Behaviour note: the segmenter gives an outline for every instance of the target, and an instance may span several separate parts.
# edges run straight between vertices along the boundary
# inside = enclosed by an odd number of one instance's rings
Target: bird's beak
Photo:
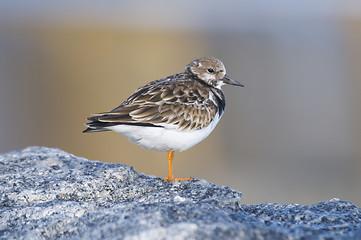
[[[224,83],[237,86],[244,87],[244,85],[237,81],[232,79],[226,75],[225,75],[222,80]]]

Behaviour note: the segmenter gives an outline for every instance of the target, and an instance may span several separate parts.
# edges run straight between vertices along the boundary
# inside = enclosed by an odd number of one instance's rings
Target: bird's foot
[[[173,176],[169,176],[165,178],[164,178],[163,182],[170,181],[168,182],[177,181],[188,181],[192,179],[193,178],[174,178]]]

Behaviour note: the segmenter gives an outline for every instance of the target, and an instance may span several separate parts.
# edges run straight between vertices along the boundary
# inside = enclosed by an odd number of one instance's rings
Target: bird
[[[202,57],[192,61],[186,65],[184,72],[176,74],[150,82],[147,84],[136,89],[135,92],[117,107],[110,111],[94,114],[86,119],[90,121],[85,124],[87,128],[83,131],[84,133],[91,132],[112,131],[120,133],[130,141],[144,148],[164,152],[168,152],[168,177],[164,178],[164,181],[188,181],[192,178],[175,178],[173,175],[173,169],[172,165],[175,152],[187,150],[205,139],[214,129],[220,120],[224,112],[226,104],[225,96],[221,88],[225,84],[244,87],[244,85],[226,75],[226,69],[223,63],[218,59],[214,57]]]

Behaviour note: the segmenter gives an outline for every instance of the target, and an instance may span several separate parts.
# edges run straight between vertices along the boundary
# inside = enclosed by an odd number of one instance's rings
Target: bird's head
[[[203,57],[190,62],[186,67],[186,71],[195,76],[199,79],[212,86],[220,89],[224,84],[228,84],[243,87],[243,84],[230,78],[226,74],[226,70],[224,65],[219,59],[212,57]]]

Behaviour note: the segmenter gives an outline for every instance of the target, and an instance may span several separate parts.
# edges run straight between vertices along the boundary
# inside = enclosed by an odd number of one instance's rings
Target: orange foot
[[[170,181],[168,182],[175,181],[188,181],[192,179],[193,178],[174,178],[173,176],[169,176],[165,178],[164,178],[163,182]]]
[[[174,151],[171,149],[168,153],[168,162],[169,172],[169,176],[165,178],[164,177],[164,182],[169,181],[169,182],[174,181],[188,181],[192,179],[190,178],[174,178],[173,173],[172,167],[172,163],[174,155]]]

